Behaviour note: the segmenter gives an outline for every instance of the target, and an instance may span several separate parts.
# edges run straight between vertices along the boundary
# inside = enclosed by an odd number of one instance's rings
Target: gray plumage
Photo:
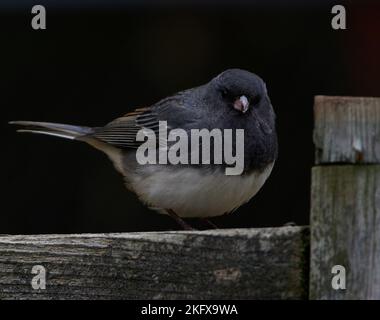
[[[183,91],[164,99],[149,107],[139,108],[134,111],[114,120],[103,127],[94,128],[42,122],[20,121],[10,122],[24,127],[18,131],[46,134],[86,142],[106,153],[125,178],[127,187],[138,195],[141,200],[151,207],[162,212],[172,210],[182,217],[204,217],[221,215],[232,211],[251,198],[261,187],[269,175],[277,155],[277,137],[275,127],[275,115],[264,83],[261,78],[250,72],[238,69],[231,69],[222,73],[204,85]],[[244,170],[242,176],[225,176],[222,170],[227,164],[215,165],[140,165],[136,162],[135,151],[142,142],[136,141],[136,133],[143,128],[148,128],[157,133],[159,121],[167,121],[169,130],[179,128],[188,132],[192,129],[244,129]],[[234,107],[237,98],[244,96],[249,103],[249,109],[241,112]]]

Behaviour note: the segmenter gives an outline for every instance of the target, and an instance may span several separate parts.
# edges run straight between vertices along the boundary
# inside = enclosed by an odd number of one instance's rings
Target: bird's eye
[[[229,93],[227,89],[226,90],[225,88],[221,90],[222,97],[225,98],[227,97]]]
[[[259,95],[255,95],[252,100],[253,101],[251,101],[253,105],[257,105],[260,101],[261,100],[261,96]]]

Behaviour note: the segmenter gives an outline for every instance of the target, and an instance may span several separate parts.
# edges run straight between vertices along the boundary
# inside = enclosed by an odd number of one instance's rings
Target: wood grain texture
[[[309,231],[307,227],[282,227],[280,228],[243,229],[179,232],[163,232],[103,234],[0,236],[0,299],[301,299],[307,297]],[[32,290],[31,283],[33,265],[43,265],[47,271],[47,282],[45,290]]]
[[[380,165],[342,165],[314,167],[312,171],[311,218],[311,250],[310,299],[380,299]],[[331,282],[333,275],[330,271],[334,265],[343,265],[346,269],[346,290],[332,290]]]
[[[380,98],[341,97],[329,96],[316,96],[314,106],[315,128],[314,127],[315,160],[316,164],[327,163],[380,163]]]

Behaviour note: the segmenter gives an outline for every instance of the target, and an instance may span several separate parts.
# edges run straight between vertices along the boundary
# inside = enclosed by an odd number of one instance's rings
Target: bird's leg
[[[208,219],[206,218],[200,218],[200,220],[204,222],[207,225],[213,229],[218,229],[218,226]]]
[[[193,228],[181,218],[171,209],[168,209],[166,210],[169,215],[185,230],[196,230]]]

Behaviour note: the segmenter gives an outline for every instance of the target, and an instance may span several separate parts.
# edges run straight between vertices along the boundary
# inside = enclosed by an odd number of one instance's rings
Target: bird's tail
[[[102,141],[93,136],[95,130],[93,128],[82,126],[76,126],[64,124],[53,123],[43,122],[21,121],[11,121],[10,124],[22,127],[16,131],[21,132],[28,132],[47,135],[59,137],[67,139],[83,141],[89,144],[95,148],[105,153],[111,160],[116,168],[119,172],[123,173],[122,156],[121,151],[113,146]]]
[[[17,125],[22,127],[16,131],[21,132],[28,132],[40,134],[50,135],[73,140],[77,139],[81,141],[84,136],[90,135],[94,132],[92,128],[88,127],[80,126],[76,126],[64,124],[44,122],[22,121],[12,121],[8,124]]]

